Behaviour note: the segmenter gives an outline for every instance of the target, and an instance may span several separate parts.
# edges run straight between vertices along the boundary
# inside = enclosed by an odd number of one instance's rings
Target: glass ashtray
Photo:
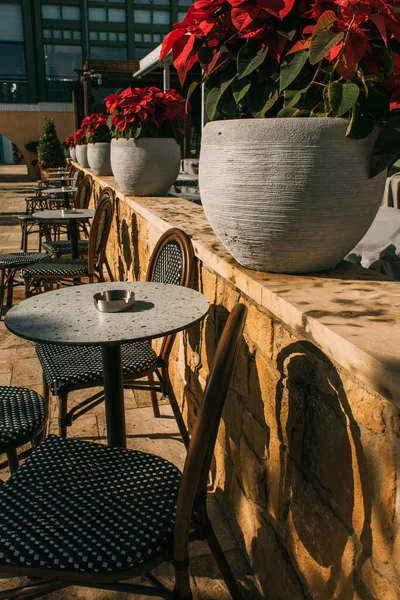
[[[97,293],[93,297],[94,303],[97,310],[101,312],[113,313],[126,311],[134,305],[135,301],[135,293],[128,290],[109,290]]]
[[[61,211],[61,216],[64,216],[70,214],[76,214],[76,212],[77,212],[75,208],[71,208],[67,209],[66,208],[62,208]]]

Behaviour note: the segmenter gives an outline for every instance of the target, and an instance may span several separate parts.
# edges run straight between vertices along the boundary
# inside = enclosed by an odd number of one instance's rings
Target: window
[[[76,30],[78,31],[73,31],[73,39],[76,40],[81,40],[81,31]]]
[[[99,32],[99,40],[103,41],[107,41],[108,39],[108,37],[107,32]]]
[[[127,40],[127,34],[124,32],[120,32],[122,33],[118,33],[118,40],[121,42],[126,42]]]
[[[170,17],[170,12],[166,11],[154,11],[153,14],[153,24],[162,24],[169,25],[170,23],[171,15]]]
[[[192,5],[193,1],[194,0],[179,0],[179,4],[180,6],[184,6],[188,7]]]
[[[117,33],[115,32],[109,32],[108,37],[110,42],[111,41],[117,41]]]
[[[66,6],[62,7],[62,19],[65,20],[80,20],[80,9],[79,7],[71,6]]]
[[[169,11],[164,11],[154,10],[154,11],[142,9],[134,9],[134,19],[135,23],[144,24],[169,25],[171,17]]]
[[[98,38],[97,32],[91,31],[89,33],[89,39],[92,40],[97,40]]]
[[[89,8],[88,12],[89,16],[89,21],[96,22],[106,22],[107,20],[107,16],[106,9],[104,8]]]
[[[91,46],[90,50],[90,54],[92,59],[103,60],[127,60],[127,49],[124,47],[100,46]]]
[[[62,35],[62,34],[61,30],[53,30],[53,38],[57,39],[61,39]]]
[[[43,37],[46,38],[50,38],[52,37],[52,33],[51,30],[46,29],[44,30],[43,31]]]
[[[82,50],[80,46],[46,44],[44,47],[46,74],[47,79],[55,79],[76,78],[77,76],[74,69],[80,69],[82,66]]]
[[[151,34],[144,34],[143,37],[143,41],[146,42],[150,42],[152,41],[152,37]]]
[[[136,60],[140,60],[146,56],[149,52],[150,51],[149,48],[136,48],[135,51],[135,58]]]
[[[113,9],[110,8],[108,11],[108,20],[109,22],[118,23],[125,23],[126,21],[126,10],[121,8],[121,9],[117,8]]]
[[[24,36],[23,27],[22,10],[21,6],[17,4],[0,4],[0,41],[24,41]]]
[[[178,12],[178,22],[184,21],[183,20],[186,16],[187,13],[185,12]]]
[[[23,44],[0,43],[0,78],[24,79],[26,78],[25,55]]]
[[[61,17],[60,6],[52,5],[42,5],[42,17],[43,19],[47,19],[60,20]]]
[[[135,23],[147,24],[151,24],[151,11],[147,10],[134,10],[134,19]]]
[[[72,39],[72,32],[68,30],[64,30],[63,33],[63,39],[67,39],[68,40]]]

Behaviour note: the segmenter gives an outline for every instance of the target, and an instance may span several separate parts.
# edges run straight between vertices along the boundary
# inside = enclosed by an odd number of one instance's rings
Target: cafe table
[[[68,222],[70,240],[71,242],[71,255],[72,259],[79,259],[79,247],[78,224],[79,221],[85,221],[93,217],[96,212],[92,209],[78,209],[73,212],[66,210],[48,210],[35,212],[33,217],[40,222],[53,221],[55,220]]]
[[[75,194],[78,188],[76,187],[62,187],[56,188],[58,187],[54,188],[44,188],[41,192],[42,195],[61,194],[62,192],[64,199],[64,203],[66,208],[69,208],[69,195],[71,194]]]
[[[149,282],[105,282],[62,288],[28,298],[8,311],[5,318],[5,325],[15,335],[31,341],[63,345],[99,345],[102,349],[103,371],[107,436],[109,445],[126,447],[126,438],[121,351],[121,344],[151,340],[182,331],[201,321],[208,313],[209,303],[204,295],[194,290],[181,286]],[[126,311],[115,313],[104,313],[96,310],[93,295],[107,290],[128,290],[135,293],[135,302],[133,307]]]

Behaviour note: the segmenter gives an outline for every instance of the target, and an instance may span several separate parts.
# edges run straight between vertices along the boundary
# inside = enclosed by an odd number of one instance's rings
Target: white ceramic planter
[[[113,173],[119,187],[128,195],[143,196],[162,196],[166,194],[176,179],[179,172],[181,152],[179,146],[173,138],[140,138],[136,140],[116,139],[111,140],[111,165]]]
[[[81,166],[85,168],[89,168],[89,164],[87,158],[87,145],[85,144],[78,144],[76,147],[76,155],[77,161]]]
[[[107,176],[112,175],[112,172],[110,160],[110,142],[105,142],[103,143],[89,143],[87,146],[87,158],[89,166],[94,172],[95,174],[100,175]]]
[[[76,151],[76,147],[70,147],[70,153],[71,159],[75,162],[77,162]]]
[[[209,122],[203,130],[199,171],[200,196],[208,220],[225,247],[240,264],[254,270],[293,273],[321,271],[333,267],[352,250],[369,228],[381,203],[385,180],[385,173],[368,180],[368,159],[376,133],[363,140],[352,140],[344,137],[348,122],[344,119],[322,118],[291,118],[285,119],[255,119]]]
[[[66,158],[70,158],[70,150],[69,148],[65,148],[63,149],[64,153],[64,157]]]

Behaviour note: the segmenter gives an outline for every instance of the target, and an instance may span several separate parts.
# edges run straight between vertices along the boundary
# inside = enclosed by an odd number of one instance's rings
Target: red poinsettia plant
[[[110,141],[111,133],[107,123],[108,115],[101,113],[94,113],[86,118],[82,122],[82,126],[86,131],[86,138],[89,143],[95,143],[108,142]]]
[[[87,142],[86,132],[86,128],[82,127],[79,129],[71,136],[73,141],[73,146],[80,145],[85,145],[89,142]]]
[[[74,146],[75,144],[74,139],[74,135],[72,135],[65,138],[65,140],[63,142],[63,146],[66,150],[67,149]]]
[[[183,132],[183,125],[188,116],[185,109],[186,101],[179,93],[171,89],[163,92],[157,87],[152,86],[143,88],[128,88],[118,94],[112,94],[105,99],[106,106],[109,114],[108,124],[110,128],[112,137],[117,138],[136,139],[140,137],[174,137],[180,144]]]
[[[384,124],[374,149],[376,159],[370,175],[375,174],[393,162],[400,151],[400,112],[400,67],[400,0],[196,0],[181,23],[177,23],[164,40],[160,57],[161,61],[172,50],[173,61],[183,85],[191,68],[198,61],[203,71],[207,96],[206,105],[210,120],[263,117],[346,117],[349,121],[347,137],[364,138],[371,133],[376,123]],[[194,81],[189,88],[189,95],[196,86]]]

